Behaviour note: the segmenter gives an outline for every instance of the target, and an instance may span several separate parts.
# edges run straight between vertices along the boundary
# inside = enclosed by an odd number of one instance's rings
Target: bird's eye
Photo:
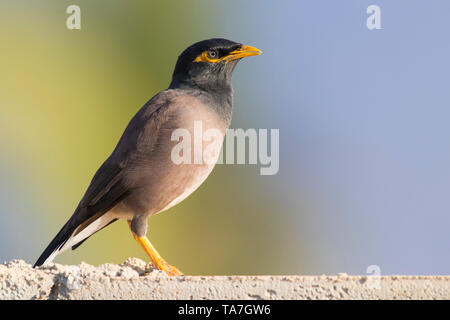
[[[218,58],[218,54],[217,50],[213,49],[209,49],[211,50],[208,50],[208,56],[210,59],[214,59]]]

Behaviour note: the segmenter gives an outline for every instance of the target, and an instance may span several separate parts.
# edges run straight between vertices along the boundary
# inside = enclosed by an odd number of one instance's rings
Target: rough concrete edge
[[[197,276],[169,277],[141,260],[131,257],[121,265],[107,264],[96,267],[83,263],[76,266],[70,266],[55,264],[34,269],[23,260],[14,260],[0,265],[0,299],[156,299],[329,299],[450,299],[450,276],[353,276],[342,274],[335,276],[302,276],[298,275],[286,276]]]

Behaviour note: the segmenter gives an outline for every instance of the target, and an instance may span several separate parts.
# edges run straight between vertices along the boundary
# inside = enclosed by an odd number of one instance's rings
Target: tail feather
[[[72,250],[75,250],[77,248],[82,244],[91,236],[95,233],[99,231],[108,226],[119,219],[116,218],[112,220],[108,223],[99,229],[94,232],[94,233],[89,236],[85,238],[79,242],[72,246]]]
[[[97,216],[93,219],[80,223],[73,220],[78,219],[78,215],[74,215],[63,227],[47,247],[36,262],[33,267],[48,264],[59,254],[72,247],[73,251],[92,235],[118,219],[111,213],[107,212],[107,213]]]
[[[58,254],[60,250],[69,239],[73,233],[76,227],[72,225],[71,220],[69,220],[62,228],[46,248],[40,256],[36,262],[33,267],[44,265],[52,261],[54,257]]]

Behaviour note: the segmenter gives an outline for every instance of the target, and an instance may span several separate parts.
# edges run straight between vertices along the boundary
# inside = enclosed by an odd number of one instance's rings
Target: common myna
[[[259,49],[224,39],[210,39],[195,43],[183,51],[178,58],[169,88],[157,94],[146,103],[131,120],[114,150],[95,174],[86,192],[75,211],[38,259],[34,266],[44,265],[52,261],[56,255],[71,247],[73,251],[93,234],[119,219],[126,219],[134,237],[149,256],[154,266],[170,275],[183,275],[177,268],[168,264],[159,254],[146,237],[148,218],[173,206],[183,200],[199,187],[211,172],[218,158],[226,130],[230,124],[232,112],[232,96],[231,75],[238,61],[242,58],[262,54]],[[179,142],[173,136],[174,130],[181,129],[195,136],[199,128],[194,128],[196,123],[201,123],[201,135],[211,128],[220,133],[205,139],[199,138],[204,151],[207,147],[211,153],[209,161],[173,162],[173,149]]]

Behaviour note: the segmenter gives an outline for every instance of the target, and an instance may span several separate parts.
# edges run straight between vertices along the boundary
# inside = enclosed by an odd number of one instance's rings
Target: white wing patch
[[[72,233],[72,235],[66,242],[63,246],[53,252],[45,261],[42,265],[45,265],[53,261],[54,258],[59,254],[65,251],[88,237],[105,226],[117,217],[111,212],[107,212],[94,221],[81,231],[81,232],[77,234],[78,228]],[[74,237],[73,234],[76,234]]]

